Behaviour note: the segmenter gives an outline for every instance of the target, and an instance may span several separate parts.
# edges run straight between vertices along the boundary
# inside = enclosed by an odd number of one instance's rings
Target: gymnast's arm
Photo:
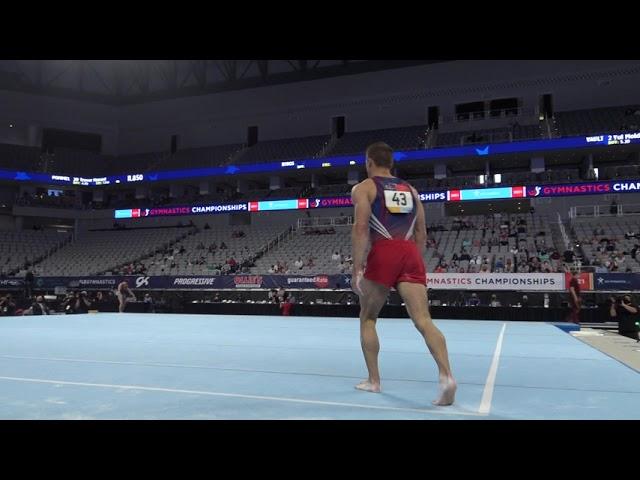
[[[426,225],[424,208],[420,200],[420,198],[415,188],[411,187],[414,199],[416,203],[416,220],[414,232],[414,240],[416,243],[421,256],[424,257],[426,246]]]
[[[354,222],[352,230],[352,246],[353,272],[354,278],[364,270],[365,254],[369,241],[369,221],[371,214],[371,187],[373,187],[373,183],[369,178],[352,188],[352,199],[354,206]]]

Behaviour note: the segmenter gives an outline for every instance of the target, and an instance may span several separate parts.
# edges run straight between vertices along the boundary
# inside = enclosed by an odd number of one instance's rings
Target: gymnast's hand
[[[358,268],[354,266],[352,273],[352,279],[351,283],[352,289],[359,297],[363,295],[363,292],[361,288],[361,284],[363,277],[364,272],[363,268]]]

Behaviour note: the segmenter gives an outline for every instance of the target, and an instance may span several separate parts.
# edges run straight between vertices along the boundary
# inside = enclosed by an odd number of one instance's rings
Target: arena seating
[[[0,231],[0,276],[16,273],[23,276],[25,264],[32,264],[36,263],[56,250],[62,247],[70,239],[69,234],[52,231],[43,231],[26,230],[18,232],[6,231]]]
[[[633,179],[640,177],[640,165],[634,165],[627,164],[623,165],[616,165],[600,167],[599,170],[599,179],[602,180]]]
[[[428,228],[428,237],[434,243],[432,248],[427,248],[425,259],[428,271],[434,271],[442,260],[446,263],[445,271],[453,272],[457,271],[478,272],[482,270],[486,258],[487,271],[507,271],[506,266],[509,263],[514,266],[512,272],[522,271],[529,262],[525,250],[529,257],[539,257],[539,251],[545,250],[549,256],[554,250],[560,253],[564,250],[560,242],[554,240],[550,221],[546,217],[528,213],[516,215],[468,216],[461,220],[454,217],[447,217],[443,222]],[[548,258],[550,271],[563,271],[563,266],[561,261]],[[472,260],[459,260],[453,265],[453,255],[460,257],[464,249]],[[505,244],[501,244],[500,233],[513,234],[515,229],[516,234],[502,239]],[[477,256],[481,256],[481,265],[477,264]],[[525,221],[527,225],[518,225],[521,219]],[[518,227],[525,231],[518,234]],[[500,269],[498,261],[505,266]],[[512,253],[512,249],[517,249],[517,253]],[[524,268],[519,268],[519,263]]]
[[[351,230],[348,226],[337,226],[332,229],[335,233],[329,234],[305,234],[305,230],[298,230],[278,248],[269,252],[255,263],[256,267],[251,269],[251,273],[262,274],[268,274],[271,267],[279,262],[282,266],[286,263],[289,274],[302,274],[306,275],[350,273],[346,266],[341,269],[340,263],[331,260],[331,255],[336,251],[345,255],[350,254]],[[304,264],[302,268],[295,267],[295,262],[300,257]],[[316,228],[322,230],[331,230],[330,226]],[[313,262],[313,266],[308,266],[310,257]]]
[[[326,156],[331,155],[363,154],[368,145],[374,142],[383,140],[396,150],[413,150],[419,148],[419,141],[428,129],[425,125],[407,127],[366,131],[346,132],[331,151],[327,152]]]
[[[232,197],[233,201],[246,201],[261,200],[267,198],[271,193],[271,189],[250,189],[243,193],[238,192]]]
[[[37,275],[62,276],[128,273],[125,266],[133,264],[133,272],[148,275],[213,275],[227,272],[226,261],[233,257],[239,265],[245,263],[237,272],[261,274],[273,273],[272,266],[280,263],[289,274],[324,274],[349,273],[351,266],[347,258],[351,253],[351,229],[347,217],[336,217],[327,223],[315,218],[310,219],[310,227],[296,229],[298,225],[243,226],[205,229],[167,228],[83,232],[71,243],[68,234],[32,231],[14,232],[0,232],[0,268],[4,274],[23,272],[24,262],[33,263]],[[436,223],[428,225],[428,239],[424,259],[428,272],[539,271],[535,264],[531,270],[531,257],[538,257],[543,271],[563,271],[574,263],[565,264],[563,255],[565,247],[552,219],[535,213],[487,216],[447,217]],[[580,244],[575,253],[585,267],[599,267],[599,271],[627,271],[640,272],[640,254],[636,260],[631,255],[633,248],[640,243],[640,216],[633,215],[624,217],[575,218],[571,228],[567,228],[572,241]],[[613,250],[598,252],[597,246],[608,246],[602,239],[613,242]],[[331,259],[333,252],[339,252],[343,261]],[[294,266],[299,257],[304,261],[302,269]],[[460,259],[464,249],[470,259]],[[217,249],[210,251],[209,246],[215,242]],[[226,250],[218,248],[223,242],[228,246]],[[627,233],[634,233],[632,238],[624,238]],[[600,259],[594,266],[593,258]],[[311,257],[314,265],[308,265]]]
[[[331,196],[341,196],[350,194],[351,190],[353,186],[345,183],[341,184],[333,185],[325,185],[319,186],[313,189],[309,190],[308,196],[326,197]]]
[[[479,127],[477,130],[458,132],[438,133],[437,142],[437,147],[468,145],[486,143],[498,143],[528,139],[537,139],[541,138],[541,131],[539,125],[519,125],[516,127],[509,127],[490,129],[483,129]]]
[[[309,137],[284,139],[269,141],[261,141],[246,150],[239,158],[237,163],[260,163],[291,159],[314,158],[319,157],[324,148],[329,144],[331,137],[327,135]]]
[[[272,200],[279,199],[283,199],[298,198],[303,188],[304,187],[287,187],[278,189],[271,190],[267,197],[264,199]]]
[[[71,276],[94,275],[108,271],[126,262],[132,262],[152,253],[158,248],[171,245],[188,234],[187,229],[159,229],[129,230],[85,232],[79,233],[74,241],[66,245],[36,265],[36,271],[43,276]]]
[[[575,219],[572,226],[572,240],[580,244],[584,265],[599,267],[597,271],[606,272],[625,272],[629,268],[633,272],[640,272],[640,254],[634,259],[632,255],[632,251],[636,245],[640,244],[640,217],[635,216],[603,216],[595,218]],[[633,237],[625,238],[626,233],[634,233]]]
[[[576,136],[583,135],[620,132],[628,130],[632,130],[636,131],[640,130],[640,107],[630,105],[628,106],[612,107],[561,112],[557,112],[555,116],[559,130],[562,136]]]
[[[287,229],[280,226],[268,226],[264,227],[246,226],[204,229],[177,241],[169,253],[159,252],[139,262],[146,267],[146,275],[214,275],[224,273],[225,269],[224,265],[232,256],[238,265],[251,258],[267,247],[267,245]],[[209,247],[215,243],[217,248],[213,251],[209,251]],[[234,237],[234,233],[244,232],[242,237]],[[227,249],[220,249],[222,243],[226,245]],[[184,253],[179,252],[183,247]]]
[[[40,206],[50,208],[76,208],[76,197],[69,195],[51,196],[44,194],[36,194],[28,195],[29,194],[16,198],[15,203],[16,205],[27,206]]]
[[[77,175],[89,177],[105,175],[111,165],[117,162],[114,157],[87,151],[82,151],[64,148],[56,148],[52,154],[43,156],[47,161],[47,171],[52,173],[70,175]],[[127,173],[127,169],[112,173]]]
[[[157,168],[159,170],[164,170],[190,168],[201,168],[221,166],[229,164],[233,156],[243,149],[245,145],[239,144],[230,144],[226,145],[179,150],[174,154],[167,157],[167,159],[160,163]]]
[[[123,155],[116,157],[107,158],[105,162],[105,174],[111,174],[143,173],[151,169],[155,169],[160,167],[169,156],[169,152],[152,152],[136,154]]]
[[[560,242],[554,240],[550,222],[544,216],[527,214],[500,217],[470,216],[464,219],[467,227],[460,228],[461,222],[452,216],[437,225],[433,225],[428,228],[428,236],[431,242],[427,248],[424,257],[428,271],[434,272],[439,263],[447,263],[444,271],[455,272],[462,268],[465,272],[481,270],[486,259],[487,271],[505,271],[508,263],[513,264],[513,271],[529,270],[529,257],[539,257],[539,251],[545,251],[548,257],[556,250],[560,255],[564,249]],[[335,251],[346,257],[351,253],[351,232],[349,227],[336,225],[332,229],[335,233],[311,235],[305,233],[304,229],[296,231],[294,235],[282,245],[281,249],[270,252],[259,260],[251,272],[266,274],[275,263],[286,264],[291,273],[297,272],[307,274],[334,273],[349,272],[350,265],[341,265],[330,258]],[[506,231],[510,233],[518,228],[517,223],[520,218],[526,221],[526,226],[521,226],[525,232],[506,238],[505,245],[500,245],[500,235],[501,225],[508,225]],[[549,258],[549,271],[564,271],[563,261]],[[460,256],[464,247],[472,260],[453,262],[453,254]],[[295,268],[294,263],[300,256],[304,265],[302,269]],[[331,229],[330,225],[313,227],[322,230]],[[309,257],[313,257],[314,267],[307,266]],[[482,257],[481,265],[474,264],[478,256]],[[518,248],[518,253],[511,253],[513,248]],[[490,239],[497,244],[489,245]],[[528,259],[525,250],[529,253]]]
[[[37,147],[31,147],[0,143],[0,168],[14,169],[21,171],[40,171],[40,163],[41,149]]]

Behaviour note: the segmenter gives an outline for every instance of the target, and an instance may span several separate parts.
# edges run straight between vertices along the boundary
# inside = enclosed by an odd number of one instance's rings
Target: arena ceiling
[[[169,60],[0,60],[0,89],[67,98],[105,104],[122,105],[251,88],[311,80],[448,61],[444,60],[420,60],[414,61],[398,60]]]

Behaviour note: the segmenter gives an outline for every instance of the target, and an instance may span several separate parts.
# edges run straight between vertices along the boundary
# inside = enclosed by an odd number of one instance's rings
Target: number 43
[[[392,197],[392,201],[401,206],[406,206],[407,204],[406,194],[404,193],[396,193],[398,192],[394,193]]]

